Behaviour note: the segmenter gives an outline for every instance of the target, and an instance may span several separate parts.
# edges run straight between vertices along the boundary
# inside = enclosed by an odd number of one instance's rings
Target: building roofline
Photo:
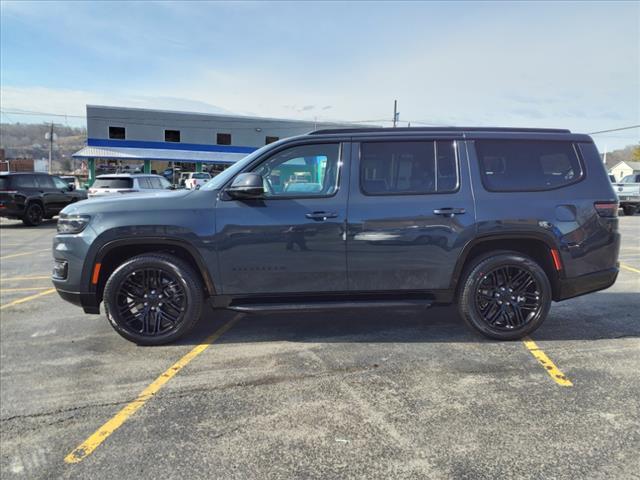
[[[161,109],[121,106],[98,105],[94,104],[86,104],[86,109],[92,108],[96,108],[108,110],[126,110],[144,112],[171,114],[190,116],[215,117],[226,119],[231,118],[252,121],[267,121],[288,122],[300,124],[306,124],[310,126],[310,131],[312,131],[315,125],[331,125],[342,126],[350,125],[350,122],[332,121],[322,121],[302,120],[287,118],[265,117],[245,115],[235,114],[194,112],[188,111]],[[88,113],[86,118],[89,118]]]

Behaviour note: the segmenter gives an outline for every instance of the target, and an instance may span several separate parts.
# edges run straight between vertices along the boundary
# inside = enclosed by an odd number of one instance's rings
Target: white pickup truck
[[[620,206],[623,210],[625,215],[632,215],[640,209],[640,174],[626,175],[620,182],[613,184],[615,193],[617,194],[619,200]]]

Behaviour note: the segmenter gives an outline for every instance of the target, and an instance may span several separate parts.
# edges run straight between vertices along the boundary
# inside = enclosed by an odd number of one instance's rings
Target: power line
[[[631,126],[630,126],[618,128],[588,133],[591,135],[606,133],[619,131],[632,129],[636,128],[640,128],[640,125],[633,125]]]

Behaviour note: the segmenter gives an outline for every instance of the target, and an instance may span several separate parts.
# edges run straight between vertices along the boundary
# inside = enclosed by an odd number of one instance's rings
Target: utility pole
[[[49,150],[48,169],[48,173],[51,174],[52,172],[52,166],[53,144],[54,140],[53,127],[53,123],[52,121],[50,125],[49,138]]]
[[[393,128],[396,128],[397,121],[398,117],[397,108],[397,100],[394,100],[394,104],[393,123]]]

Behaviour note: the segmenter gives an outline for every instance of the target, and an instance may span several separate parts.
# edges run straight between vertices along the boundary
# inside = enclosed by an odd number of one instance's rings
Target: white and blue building
[[[87,160],[90,185],[95,178],[96,166],[107,163],[133,162],[144,165],[145,172],[166,167],[170,162],[193,163],[197,171],[201,171],[203,165],[228,165],[233,163],[266,144],[288,137],[307,133],[316,129],[329,128],[343,128],[349,126],[344,124],[229,115],[194,113],[134,108],[87,105],[87,146],[74,154],[73,158]]]

